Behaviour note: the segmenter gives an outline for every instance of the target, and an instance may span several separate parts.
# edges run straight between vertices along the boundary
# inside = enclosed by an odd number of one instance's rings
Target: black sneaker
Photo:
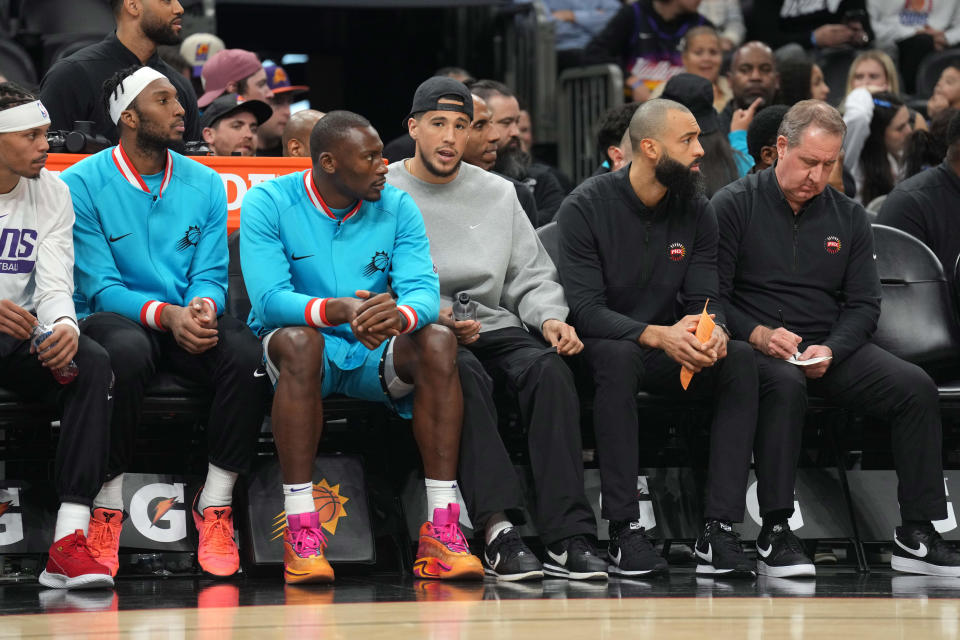
[[[756,568],[755,562],[749,559],[744,553],[739,540],[739,534],[735,533],[730,525],[717,520],[709,520],[706,525],[703,533],[697,541],[694,548],[698,564],[695,573],[702,574],[742,574],[754,576]]]
[[[516,529],[512,527],[503,531],[485,548],[483,556],[486,574],[507,581],[515,581],[541,579],[543,575],[543,568],[538,558],[524,543]]]
[[[895,544],[890,564],[894,570],[908,573],[949,577],[960,577],[960,555],[953,546],[946,543],[932,525],[921,528],[896,527],[894,540]]]
[[[608,569],[609,573],[624,576],[641,576],[656,572],[666,572],[668,564],[665,559],[658,554],[639,521],[610,523],[611,536],[608,548],[608,555],[610,562]]]
[[[547,547],[548,560],[543,564],[543,572],[550,576],[567,578],[573,580],[607,579],[607,562],[598,555],[596,550],[590,542],[582,535],[578,535],[567,538]]]
[[[814,565],[804,551],[802,544],[787,524],[775,524],[766,533],[762,530],[756,542],[756,546],[759,556],[757,562],[757,574],[776,578],[797,577],[814,577],[816,573]]]

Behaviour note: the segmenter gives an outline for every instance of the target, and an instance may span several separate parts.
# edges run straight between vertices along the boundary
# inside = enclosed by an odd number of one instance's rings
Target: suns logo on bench
[[[340,484],[330,486],[324,478],[318,483],[313,484],[313,496],[315,508],[318,513],[321,525],[329,534],[335,535],[339,519],[348,515],[344,507],[349,498],[340,494]],[[286,512],[282,511],[274,517],[271,534],[271,541],[282,538],[287,528]]]

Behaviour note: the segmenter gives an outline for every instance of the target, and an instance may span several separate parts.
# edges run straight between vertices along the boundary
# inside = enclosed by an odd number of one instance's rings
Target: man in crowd
[[[291,116],[291,104],[300,99],[309,91],[309,87],[304,85],[292,85],[286,71],[281,67],[271,62],[263,66],[268,86],[273,95],[269,100],[269,105],[273,111],[272,116],[260,126],[257,133],[259,142],[258,147],[258,156],[279,157],[285,154],[282,142],[282,138],[285,127]]]
[[[879,317],[881,288],[874,255],[872,234],[863,207],[827,185],[841,150],[846,127],[838,111],[824,102],[806,99],[790,108],[779,127],[776,166],[746,177],[716,193],[712,202],[719,220],[720,242],[718,261],[721,297],[733,336],[753,345],[760,384],[759,426],[755,446],[759,506],[763,521],[757,544],[760,573],[776,577],[813,575],[815,568],[787,523],[794,506],[794,483],[809,390],[840,405],[890,420],[892,428],[893,454],[899,480],[898,497],[903,524],[895,530],[892,566],[895,570],[931,575],[960,576],[960,554],[945,543],[930,522],[947,518],[941,456],[942,438],[937,387],[920,367],[903,361],[870,342]]]
[[[584,495],[578,400],[571,372],[561,358],[578,353],[583,347],[573,328],[565,322],[568,311],[556,271],[519,204],[511,184],[490,173],[461,161],[473,112],[473,99],[464,85],[449,78],[432,78],[421,84],[415,93],[408,121],[410,134],[416,143],[415,156],[391,167],[387,181],[409,193],[422,211],[440,281],[441,321],[453,329],[460,344],[457,359],[465,402],[460,471],[463,492],[472,522],[484,534],[486,572],[507,581],[542,577],[543,573],[574,579],[606,578],[605,563],[591,546],[590,538],[596,535],[595,517]],[[521,417],[528,429],[529,452],[537,497],[536,526],[550,558],[544,568],[518,535],[508,511],[518,511],[524,504],[514,468],[500,438],[492,380],[504,380],[517,397]],[[476,303],[476,320],[454,320],[451,303],[463,291]]]
[[[45,137],[51,123],[45,108],[33,95],[12,82],[0,82],[0,200],[2,237],[0,268],[0,384],[36,401],[62,388],[63,411],[54,467],[55,486],[60,502],[47,564],[38,579],[43,586],[55,588],[92,588],[113,586],[110,571],[100,563],[86,542],[91,503],[103,480],[109,446],[110,389],[112,376],[109,357],[101,346],[79,332],[73,302],[73,209],[67,187],[44,168],[49,147]],[[52,374],[73,361],[80,370],[75,379],[62,387]],[[51,328],[53,332],[34,349],[30,342],[39,322]]]
[[[311,109],[304,109],[292,115],[284,128],[282,140],[283,155],[287,157],[310,157],[310,135],[318,120],[326,115],[322,112]]]
[[[222,39],[212,33],[194,33],[184,39],[180,46],[180,54],[188,63],[191,67],[190,77],[195,93],[201,94],[203,90],[201,77],[203,66],[215,55],[226,48]]]
[[[240,568],[233,532],[232,495],[237,476],[249,469],[261,423],[266,390],[259,343],[244,324],[223,313],[227,285],[226,202],[222,181],[214,171],[169,149],[182,141],[184,110],[176,98],[176,90],[166,77],[150,67],[132,67],[111,77],[104,85],[104,105],[120,133],[120,144],[78,162],[61,174],[70,189],[76,216],[74,228],[77,287],[75,298],[82,331],[107,349],[116,378],[107,480],[95,498],[89,545],[99,554],[99,561],[116,574],[123,507],[122,479],[132,457],[145,389],[161,365],[212,390],[212,405],[206,425],[209,463],[205,483],[192,502],[193,520],[199,532],[198,562],[203,570],[215,576],[230,576]]]
[[[155,69],[167,77],[177,90],[177,99],[185,110],[183,140],[198,140],[200,136],[199,115],[196,97],[190,82],[177,71],[161,60],[157,52],[158,45],[178,45],[181,37],[183,8],[178,0],[110,0],[116,22],[116,32],[109,35],[102,41],[84,48],[69,56],[58,61],[48,70],[41,83],[41,99],[49,110],[54,130],[73,130],[76,120],[94,121],[93,131],[116,143],[120,137],[117,127],[104,109],[101,92],[104,81],[120,70],[135,64],[142,64]]]
[[[561,232],[560,271],[576,328],[585,340],[585,355],[595,381],[594,421],[600,465],[603,515],[610,523],[610,572],[628,577],[666,571],[666,561],[656,552],[640,521],[636,490],[640,447],[636,393],[641,389],[682,397],[681,370],[694,374],[686,395],[712,397],[714,405],[703,532],[695,544],[699,574],[751,573],[756,565],[743,552],[730,523],[742,521],[757,409],[757,374],[748,344],[729,340],[724,327],[724,307],[717,303],[717,223],[704,192],[697,164],[703,156],[697,120],[685,106],[667,99],[654,99],[640,106],[629,124],[633,158],[629,170],[590,178],[566,199],[557,218]],[[705,305],[717,323],[703,344],[693,337]],[[678,300],[685,315],[677,317]]]
[[[258,128],[270,118],[272,112],[269,105],[259,100],[242,101],[236,94],[225,94],[212,102],[204,111],[201,121],[203,139],[212,153],[217,156],[230,156],[236,154],[246,157],[258,156]]]
[[[923,171],[897,185],[884,201],[878,217],[877,223],[902,229],[924,242],[939,258],[949,280],[953,280],[955,263],[960,252],[960,225],[952,212],[960,211],[960,115],[954,115],[951,119],[947,131],[947,153],[942,164]]]
[[[258,57],[252,52],[240,49],[225,49],[210,58],[203,67],[202,72],[203,85],[205,90],[198,100],[199,107],[203,109],[223,94],[235,93],[243,100],[258,100],[269,103],[273,99],[273,94],[268,84],[266,74]]]
[[[783,118],[790,107],[786,105],[772,105],[757,114],[750,123],[747,130],[746,139],[747,147],[750,157],[755,161],[750,173],[755,173],[763,170],[774,164],[777,158],[777,149],[776,144],[779,128]]]
[[[728,76],[733,94],[732,98],[720,114],[721,130],[727,135],[730,131],[730,124],[736,110],[748,110],[757,98],[761,98],[762,102],[756,106],[755,111],[771,105],[778,89],[779,83],[774,55],[769,46],[762,42],[752,41],[746,43],[736,50],[733,56]]]
[[[430,520],[422,524],[414,574],[420,578],[483,578],[480,561],[470,554],[459,525],[456,473],[463,407],[456,363],[456,339],[449,329],[436,325],[439,297],[437,279],[421,214],[409,195],[386,183],[381,139],[366,119],[348,111],[334,111],[320,120],[311,134],[312,169],[260,184],[245,195],[239,244],[245,279],[252,304],[251,327],[261,336],[267,371],[275,387],[272,417],[273,431],[282,470],[287,529],[284,537],[286,582],[332,582],[333,572],[324,556],[325,539],[311,493],[314,461],[322,429],[323,398],[335,393],[382,402],[412,421],[423,463]]]
[[[628,127],[633,115],[640,104],[634,102],[612,108],[605,112],[598,124],[596,157],[600,160],[600,164],[593,174],[595,176],[618,170],[629,163],[632,157],[632,149],[628,151],[624,149],[624,142],[629,143]]]

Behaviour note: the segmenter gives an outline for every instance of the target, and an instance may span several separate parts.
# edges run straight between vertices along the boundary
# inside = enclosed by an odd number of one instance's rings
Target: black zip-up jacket
[[[558,268],[571,312],[572,321],[581,337],[637,340],[649,324],[671,325],[679,320],[678,313],[698,315],[709,297],[709,312],[716,314],[716,322],[723,323],[725,319],[718,297],[716,262],[718,236],[717,223],[710,204],[704,197],[685,202],[669,192],[653,210],[646,208],[629,183],[629,165],[623,169],[588,179],[565,199],[557,215],[560,234],[560,254]]]
[[[795,215],[782,193],[775,174],[775,166],[761,172],[749,175],[717,191],[711,202],[719,223],[720,237],[718,260],[721,299],[726,310],[730,330],[735,338],[746,340],[758,325],[779,327],[781,310],[785,327],[802,337],[801,351],[811,344],[822,344],[832,349],[835,364],[869,341],[876,329],[880,311],[881,286],[874,256],[872,231],[862,206],[828,186],[823,193],[813,198]]]
[[[105,37],[102,41],[83,48],[67,57],[56,62],[47,72],[42,81],[40,89],[41,99],[50,114],[52,130],[73,130],[75,120],[95,121],[94,132],[102,135],[115,144],[119,141],[117,129],[103,105],[102,88],[104,81],[115,73],[133,65],[140,65],[138,57],[121,43],[114,32]],[[199,114],[196,95],[190,82],[155,53],[147,60],[146,65],[165,75],[177,90],[178,100],[185,111],[185,123],[184,141],[200,140]]]

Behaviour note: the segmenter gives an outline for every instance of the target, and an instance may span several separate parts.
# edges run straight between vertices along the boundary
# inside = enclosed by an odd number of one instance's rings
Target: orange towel
[[[701,344],[706,343],[710,338],[716,325],[714,321],[707,312],[708,299],[705,303],[695,334],[695,336]],[[685,368],[681,368],[680,379],[683,389],[686,390],[694,374]]]

